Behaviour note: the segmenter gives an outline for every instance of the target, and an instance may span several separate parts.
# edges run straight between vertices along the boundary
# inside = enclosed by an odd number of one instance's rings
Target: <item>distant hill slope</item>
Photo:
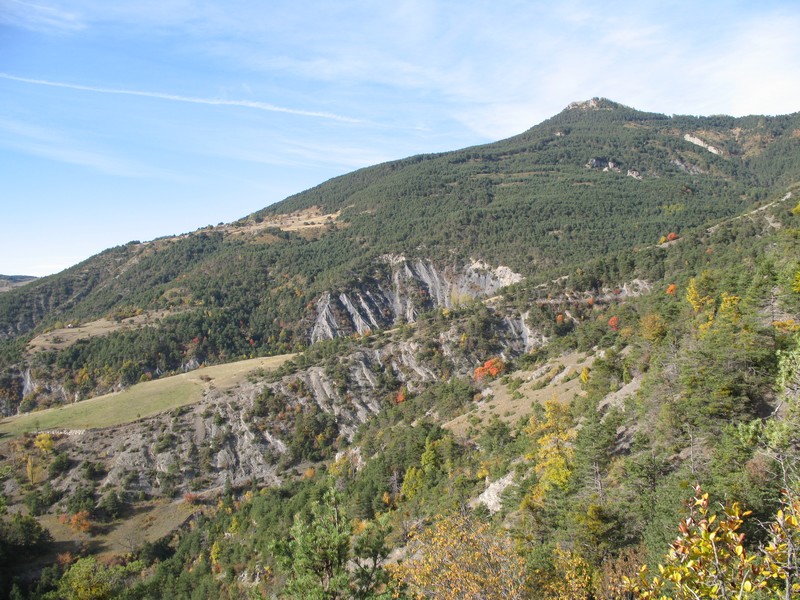
[[[257,213],[274,214],[317,206],[328,212],[342,210],[342,219],[350,225],[349,237],[358,236],[364,245],[402,252],[419,248],[429,256],[452,253],[485,259],[494,264],[502,263],[527,274],[648,241],[669,229],[691,227],[738,212],[749,204],[760,201],[772,186],[796,180],[800,174],[800,121],[799,117],[673,117],[639,112],[603,99],[574,105],[523,134],[495,143],[437,155],[424,155],[373,167],[331,180]]]
[[[292,352],[314,339],[384,326],[447,302],[451,294],[479,295],[496,289],[491,270],[501,265],[541,282],[579,269],[587,285],[601,285],[635,277],[654,277],[645,250],[671,231],[683,236],[782,196],[790,183],[800,180],[800,113],[777,117],[674,117],[638,111],[601,98],[573,105],[522,134],[495,143],[433,155],[422,155],[367,168],[328,181],[231,224],[182,235],[112,248],[65,271],[0,296],[0,368],[12,369],[15,381],[31,363],[24,353],[24,342],[47,328],[102,318],[123,318],[144,310],[172,310],[175,314],[154,327],[88,340],[59,353],[39,355],[36,371],[64,384],[67,394],[93,394],[102,387],[171,371],[194,361],[226,361],[255,354]],[[20,384],[0,383],[0,393],[20,399]],[[485,264],[488,275],[465,275],[466,267]],[[85,385],[76,382],[76,374],[86,367]]]
[[[34,281],[37,277],[29,276],[23,276],[15,275],[17,276],[0,275],[0,293],[7,291]]]

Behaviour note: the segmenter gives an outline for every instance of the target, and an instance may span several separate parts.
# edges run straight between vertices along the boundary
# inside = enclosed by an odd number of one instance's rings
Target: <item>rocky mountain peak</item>
[[[612,110],[623,107],[621,105],[605,98],[595,97],[588,100],[582,101],[576,101],[569,104],[565,110],[569,111],[574,110],[592,111],[607,110]]]

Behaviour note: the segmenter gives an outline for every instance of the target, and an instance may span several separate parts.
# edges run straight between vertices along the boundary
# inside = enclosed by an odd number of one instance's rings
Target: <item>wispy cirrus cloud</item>
[[[117,156],[110,152],[94,148],[59,131],[15,120],[0,119],[0,130],[4,135],[0,136],[0,147],[5,147],[22,153],[63,163],[85,167],[108,174],[125,177],[141,177],[177,180],[182,178],[173,173],[126,158]]]
[[[800,111],[800,63],[796,60],[800,52],[800,38],[797,34],[800,24],[800,10],[794,14],[776,13],[752,19],[746,26],[736,29],[700,74],[707,81],[726,92],[726,103],[733,114],[761,113],[781,114]]]
[[[215,147],[209,154],[232,160],[249,162],[278,167],[288,167],[297,169],[313,167],[318,168],[322,167],[333,169],[340,173],[388,161],[392,156],[373,149],[332,143],[300,143],[287,140],[281,144],[280,149],[262,148],[255,145],[249,147],[241,145]]]
[[[86,25],[81,17],[74,12],[54,7],[18,0],[5,0],[3,8],[0,12],[0,22],[12,26],[39,31],[65,30],[70,31],[76,31],[84,29]]]
[[[360,123],[359,119],[328,112],[314,111],[284,107],[264,102],[237,99],[209,98],[171,94],[158,92],[99,87],[23,77],[0,72],[0,78],[28,84],[105,94],[141,97],[194,104],[217,106],[229,106],[246,108],[269,112],[280,113],[351,123]]]

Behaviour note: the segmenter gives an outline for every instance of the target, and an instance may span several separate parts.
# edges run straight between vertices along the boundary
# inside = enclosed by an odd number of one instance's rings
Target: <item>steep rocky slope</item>
[[[468,324],[461,318],[439,324],[437,340],[429,339],[430,323],[420,332],[412,328],[386,335],[366,335],[360,343],[348,342],[345,350],[303,367],[301,360],[282,375],[249,382],[232,391],[209,390],[200,403],[114,428],[69,432],[54,431],[58,450],[70,456],[72,468],[51,482],[57,490],[72,491],[86,478],[82,467],[87,461],[97,463],[101,476],[100,487],[111,487],[136,494],[173,496],[179,492],[218,491],[228,481],[240,487],[255,479],[266,484],[278,482],[287,474],[286,467],[305,459],[291,450],[303,417],[329,415],[328,443],[334,448],[337,439],[350,440],[360,425],[395,400],[400,388],[415,394],[445,377],[468,376],[484,357],[478,352],[465,349],[462,337]],[[544,338],[527,324],[525,316],[506,309],[500,314],[487,315],[493,325],[484,332],[491,343],[507,360],[529,351]],[[7,482],[6,493],[15,494],[13,482]]]
[[[311,342],[357,333],[361,334],[391,327],[401,322],[414,323],[420,312],[436,308],[449,308],[468,301],[493,295],[502,288],[522,280],[522,276],[503,266],[494,268],[478,261],[460,267],[456,264],[441,269],[434,262],[421,260],[411,261],[402,256],[388,255],[381,259],[391,270],[383,280],[371,281],[356,289],[341,292],[337,295],[330,292],[323,293],[315,304],[316,316],[309,337]]]

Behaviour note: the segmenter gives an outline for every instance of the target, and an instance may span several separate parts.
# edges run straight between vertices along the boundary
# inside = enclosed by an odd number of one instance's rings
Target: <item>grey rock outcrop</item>
[[[400,322],[415,322],[420,312],[434,308],[448,308],[469,300],[493,295],[503,287],[521,281],[521,276],[505,266],[491,267],[479,261],[463,266],[454,265],[442,267],[430,261],[421,260],[411,261],[402,256],[388,255],[383,258],[383,263],[390,269],[387,277],[363,283],[356,288],[335,294],[328,291],[318,298],[315,304],[313,322],[308,335],[312,342],[326,339],[388,328]]]
[[[366,337],[361,344],[352,344],[347,351],[272,379],[248,381],[231,390],[208,389],[199,403],[117,427],[82,431],[74,437],[57,431],[59,450],[67,453],[74,467],[51,482],[55,488],[69,493],[86,480],[80,465],[88,461],[97,463],[102,477],[98,487],[125,491],[134,496],[178,496],[189,491],[208,495],[221,491],[228,481],[235,487],[245,487],[253,481],[270,486],[287,476],[285,456],[291,449],[296,425],[302,415],[325,413],[334,417],[337,438],[351,441],[358,427],[391,403],[402,385],[411,395],[443,379],[443,375],[467,377],[486,358],[483,351],[472,352],[463,345],[464,323],[456,319],[445,322],[436,339],[423,332],[418,335],[392,334]],[[511,309],[487,309],[491,335],[498,354],[508,360],[538,345],[545,338],[530,325],[527,313],[520,314]],[[257,405],[267,395],[271,399],[267,407]],[[432,282],[439,276],[429,273]]]

